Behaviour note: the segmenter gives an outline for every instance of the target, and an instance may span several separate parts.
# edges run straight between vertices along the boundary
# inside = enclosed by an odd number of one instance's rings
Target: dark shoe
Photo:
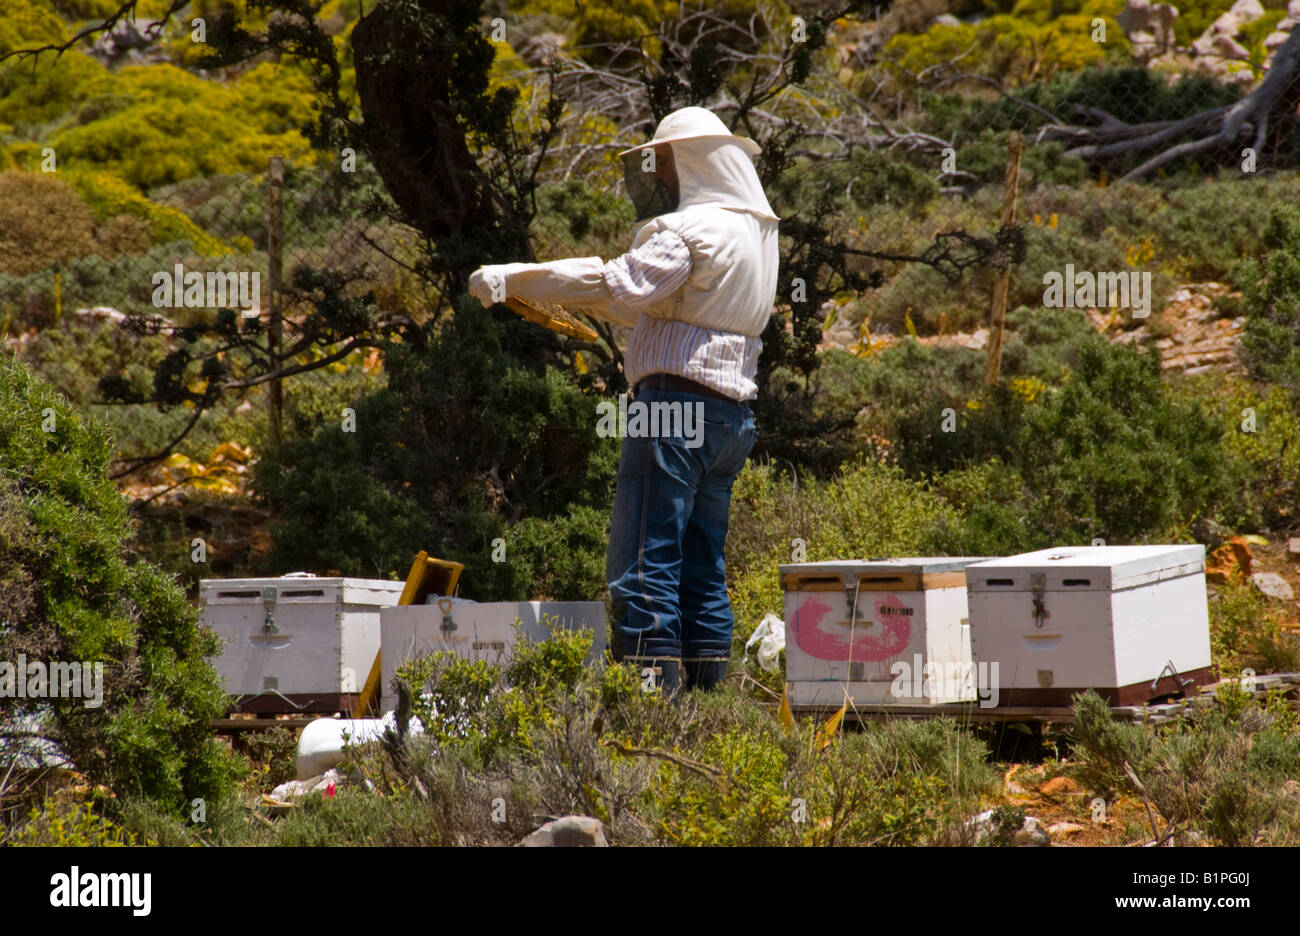
[[[724,681],[727,671],[729,658],[706,658],[684,659],[683,666],[685,681],[685,688],[692,689],[711,690]]]
[[[624,661],[633,665],[638,676],[641,680],[643,690],[647,692],[661,691],[666,698],[673,698],[681,691],[682,665],[680,659],[663,657],[627,656]]]

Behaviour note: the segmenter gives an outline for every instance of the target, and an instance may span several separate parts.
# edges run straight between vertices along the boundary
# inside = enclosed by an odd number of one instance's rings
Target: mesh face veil
[[[636,221],[641,221],[662,214],[676,210],[678,205],[677,200],[672,198],[666,186],[653,170],[645,171],[645,152],[639,150],[627,153],[623,157],[625,186],[636,211]]]

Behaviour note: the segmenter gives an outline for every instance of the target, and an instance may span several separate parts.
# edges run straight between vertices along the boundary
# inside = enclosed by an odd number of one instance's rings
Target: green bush
[[[279,823],[271,844],[281,847],[317,847],[332,846],[397,847],[451,845],[457,843],[444,840],[439,834],[437,815],[415,796],[407,793],[379,797],[365,790],[343,785],[332,798],[319,793],[308,796]]]
[[[737,727],[710,736],[691,755],[712,768],[715,780],[680,767],[661,767],[649,792],[659,827],[670,842],[685,845],[911,845],[931,843],[942,829],[953,827],[977,801],[997,788],[997,775],[986,762],[987,748],[946,720],[926,722],[887,722],[844,733],[827,751],[814,739],[816,724],[784,734],[773,724],[747,730]]]
[[[1234,695],[1229,686],[1217,705],[1203,699],[1188,717],[1163,726],[1116,722],[1103,699],[1090,691],[1075,700],[1076,724],[1071,732],[1081,765],[1080,777],[1097,793],[1141,792],[1158,814],[1161,835],[1172,830],[1176,844],[1189,843],[1188,832],[1199,829],[1223,845],[1296,844],[1300,839],[1300,812],[1289,786],[1300,767],[1300,733],[1295,732],[1295,720],[1273,701],[1263,706],[1243,694]],[[1142,784],[1139,792],[1124,767],[1128,766]]]
[[[0,123],[14,124],[15,135],[38,134],[43,126],[75,115],[88,87],[102,82],[108,74],[107,68],[79,49],[74,48],[67,51],[56,63],[46,60],[34,66],[12,59],[0,66]]]
[[[1226,386],[1220,378],[1196,388],[1195,393],[1215,408],[1224,424],[1231,428],[1224,438],[1232,459],[1239,468],[1240,499],[1253,509],[1252,526],[1278,530],[1292,529],[1300,512],[1297,495],[1300,490],[1300,410],[1283,387],[1257,387],[1244,381]]]
[[[97,811],[89,803],[70,803],[65,800],[47,800],[40,809],[33,809],[22,823],[7,834],[4,828],[0,826],[0,844],[12,847],[58,847],[62,848],[115,847],[154,844],[151,840],[142,840]]]
[[[740,474],[733,487],[731,524],[727,544],[727,563],[737,643],[741,644],[766,613],[783,613],[778,565],[791,562],[802,540],[804,561],[926,554],[941,548],[940,535],[957,523],[957,513],[923,483],[907,479],[899,469],[868,460],[847,466],[839,476],[823,481],[789,476],[770,464],[750,463]]]
[[[70,184],[52,175],[11,171],[0,173],[0,272],[19,276],[95,252],[94,223],[90,212]]]
[[[964,70],[997,78],[1012,86],[1022,85],[1035,78],[1051,76],[1059,72],[1080,71],[1111,56],[1117,60],[1128,50],[1129,43],[1113,18],[1107,21],[1106,44],[1092,41],[1092,16],[1071,13],[1041,24],[1016,16],[997,15],[975,24],[933,26],[922,35],[899,34],[890,40],[885,51],[897,54],[899,69],[915,74],[928,67],[948,62],[965,54],[961,64]]]
[[[914,478],[925,477],[963,514],[945,513],[928,535],[931,545],[945,552],[995,553],[1035,543],[1087,541],[1099,536],[1113,543],[1184,535],[1201,516],[1235,523],[1249,517],[1247,466],[1233,457],[1225,439],[1234,424],[1200,398],[1175,391],[1161,382],[1159,357],[1106,343],[1077,312],[1020,309],[1007,316],[1016,331],[1008,338],[1004,376],[996,387],[983,387],[984,357],[958,348],[939,348],[904,339],[866,362],[837,356],[828,371],[830,397],[868,400],[859,418],[878,438],[878,452]]]
[[[1055,142],[1047,142],[1029,147],[1022,151],[1019,184],[1021,191],[1028,192],[1042,186],[1080,186],[1088,180],[1086,164],[1078,157],[1065,155],[1064,146]],[[1008,149],[1008,134],[986,131],[957,150],[957,165],[962,171],[974,174],[980,183],[1001,186],[1005,173]]]
[[[1233,270],[1243,258],[1256,257],[1275,248],[1269,246],[1272,230],[1285,237],[1271,220],[1279,205],[1288,206],[1300,199],[1300,175],[1287,172],[1265,177],[1241,172],[1233,165],[1219,171],[1212,179],[1190,179],[1168,192],[1166,206],[1151,213],[1148,222],[1159,249],[1158,257],[1165,260],[1181,276],[1194,280],[1228,280],[1233,278]],[[1115,187],[1116,197],[1126,198],[1129,193],[1126,187]],[[1145,231],[1148,227],[1140,221],[1133,230]],[[1223,211],[1224,204],[1232,204],[1232,211]]]
[[[716,845],[762,846],[793,844],[797,827],[791,821],[791,797],[785,786],[788,758],[769,733],[757,736],[732,730],[705,743],[699,757],[723,775],[721,782],[713,782],[667,765],[660,769],[657,797],[664,815],[660,827],[664,836],[675,844],[687,846]]]
[[[856,149],[844,160],[809,160],[801,170],[784,172],[772,188],[770,196],[775,211],[782,217],[823,201],[837,210],[855,213],[888,205],[914,212],[922,208],[938,195],[938,185],[928,171],[896,155],[872,150]]]
[[[1266,598],[1250,584],[1227,583],[1216,586],[1217,596],[1209,603],[1211,642],[1214,658],[1225,673],[1234,674],[1249,666],[1258,673],[1276,672],[1291,672],[1300,667],[1300,641],[1282,629],[1278,614]]]
[[[405,662],[398,673],[414,689],[413,712],[427,731],[409,741],[400,759],[402,780],[393,790],[425,789],[444,841],[498,841],[507,829],[488,822],[490,796],[508,798],[507,820],[525,803],[544,814],[580,813],[600,818],[615,843],[710,844],[917,844],[930,840],[996,788],[997,774],[986,762],[987,748],[948,721],[882,724],[838,734],[829,746],[814,740],[818,721],[783,730],[770,712],[732,684],[710,693],[687,693],[671,704],[658,693],[645,693],[636,672],[627,665],[585,665],[589,634],[554,630],[551,639],[535,644],[520,641],[503,663],[469,662],[438,654]]]
[[[606,258],[612,254],[611,245],[623,243],[634,220],[634,211],[628,198],[597,190],[583,179],[572,179],[563,184],[544,186],[538,190],[538,215],[530,230],[541,259],[564,256],[598,255]]]
[[[405,682],[412,691],[412,713],[438,747],[453,747],[471,752],[476,761],[488,767],[506,756],[532,752],[531,732],[548,717],[546,706],[557,698],[572,694],[583,678],[584,660],[591,651],[593,636],[589,630],[566,630],[550,620],[551,637],[535,643],[519,632],[506,660],[499,664],[484,660],[468,661],[447,650],[406,660],[397,670],[397,678]]]
[[[1095,334],[1082,343],[1061,386],[1042,388],[1032,380],[1006,379],[976,400],[974,408],[955,409],[955,432],[942,432],[938,412],[928,421],[913,422],[898,445],[912,452],[904,463],[938,470],[973,467],[995,457],[1021,478],[1028,522],[1044,534],[1064,542],[1087,541],[1097,536],[1114,543],[1185,536],[1192,523],[1202,516],[1237,519],[1241,509],[1232,466],[1224,448],[1225,425],[1201,401],[1184,399],[1161,384],[1159,355],[1111,345]],[[1019,489],[1015,483],[1001,486],[1007,491]]]
[[[130,411],[120,406],[95,406],[102,398],[98,391],[98,380],[116,367],[142,393],[150,392],[153,372],[169,349],[167,339],[159,336],[141,335],[110,321],[85,320],[69,314],[55,326],[46,326],[24,346],[22,358],[45,379],[82,410],[92,413],[104,422],[113,441],[115,454],[125,452],[133,454],[160,449],[187,421],[190,414],[179,411],[164,413],[137,407]],[[190,446],[202,440],[191,435],[186,441]]]
[[[211,736],[210,720],[224,712],[227,700],[216,673],[204,658],[218,651],[216,637],[198,626],[197,612],[174,582],[148,563],[128,565],[123,556],[131,537],[124,500],[103,474],[111,443],[101,424],[81,418],[26,366],[7,356],[0,358],[0,552],[5,587],[0,590],[0,659],[14,660],[21,651],[36,659],[103,663],[103,704],[87,708],[79,698],[52,699],[45,709],[49,734],[79,771],[122,796],[137,795],[157,801],[162,809],[180,813],[196,797],[215,798],[230,784],[236,770],[232,759]],[[10,698],[3,703],[6,717],[32,711],[32,702]]]
[[[417,549],[466,563],[463,593],[482,600],[532,598],[536,590],[557,596],[596,597],[604,583],[599,561],[604,551],[603,517],[611,501],[617,457],[617,441],[596,436],[598,395],[587,392],[556,368],[521,365],[506,343],[523,340],[536,326],[498,319],[470,298],[422,350],[395,344],[385,358],[388,385],[353,402],[356,432],[343,432],[337,415],[317,428],[315,435],[268,454],[258,466],[256,486],[274,511],[272,566],[277,569],[336,569],[346,574],[403,575]],[[493,562],[497,538],[505,540],[505,562]]]
[[[312,94],[309,80],[297,70],[261,63],[227,85],[206,80],[168,64],[124,67],[96,78],[81,88],[87,120],[54,130],[45,140],[69,168],[106,170],[143,191],[196,176],[263,170],[271,154],[310,160],[310,148],[299,130],[300,115],[309,109]],[[229,114],[239,114],[239,121],[229,120]]]
[[[959,514],[958,521],[940,528],[935,537],[944,552],[951,555],[986,556],[1005,556],[1049,547],[1059,541],[1057,534],[1038,525],[1026,507],[1029,500],[1023,480],[1018,473],[996,458],[982,464],[937,475],[932,482],[935,489]]]
[[[1286,206],[1271,213],[1263,236],[1259,255],[1243,262],[1234,272],[1234,280],[1243,293],[1243,298],[1248,317],[1241,345],[1243,358],[1254,377],[1278,384],[1294,395],[1300,396],[1300,213],[1292,206]]]
[[[504,561],[498,562],[492,558],[493,548],[473,552],[466,556],[466,578],[473,581],[478,592],[525,597],[529,600],[594,601],[605,591],[605,553],[609,538],[610,513],[607,504],[597,507],[577,504],[568,514],[545,518],[529,517],[498,531],[504,543]],[[482,518],[484,541],[489,543],[498,536],[497,517],[485,513]]]
[[[1045,528],[1075,539],[1105,538],[1109,543],[1175,535],[1201,516],[1232,509],[1230,474],[1223,455],[1224,428],[1200,403],[1177,400],[1160,382],[1160,357],[1106,344],[1099,336],[1082,347],[1077,368],[1060,388],[1048,392],[1040,405],[1029,405],[1014,449],[1000,454],[1019,470],[1035,503],[1035,517]]]
[[[1062,122],[1088,124],[1078,108],[1088,108],[1105,112],[1124,122],[1133,124],[1182,119],[1214,107],[1233,103],[1242,96],[1239,88],[1203,75],[1186,75],[1173,82],[1161,74],[1142,67],[1132,66],[1106,69],[1085,69],[1060,73],[1045,81],[1036,82],[1019,90],[1015,96],[1054,114]],[[986,127],[1004,130],[1034,131],[1050,121],[1044,114],[1010,98],[1001,98],[985,106],[972,116],[968,129],[975,132]]]

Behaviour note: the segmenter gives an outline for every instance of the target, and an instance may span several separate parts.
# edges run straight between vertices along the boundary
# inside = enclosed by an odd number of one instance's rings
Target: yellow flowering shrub
[[[281,155],[301,165],[314,161],[309,145],[298,128],[307,121],[314,96],[309,81],[301,70],[262,63],[229,84],[206,80],[169,64],[124,67],[91,80],[82,89],[82,112],[94,118],[54,129],[42,142],[56,149],[61,166],[107,170],[142,191],[200,176],[263,171],[270,155]],[[21,115],[4,115],[11,120]]]
[[[1013,85],[1044,80],[1061,71],[1078,71],[1102,60],[1109,50],[1127,50],[1130,44],[1118,24],[1105,17],[1106,43],[1092,41],[1092,17],[1083,13],[1057,18],[1043,25],[1009,15],[995,16],[976,24],[938,25],[919,35],[899,33],[885,47],[897,56],[897,66],[913,75],[931,66],[959,59],[958,66],[961,71],[998,77]]]
[[[205,232],[179,210],[151,201],[130,185],[110,173],[84,170],[68,172],[68,177],[100,224],[120,215],[131,215],[149,220],[151,227],[151,234],[156,244],[187,240],[201,256],[219,256],[232,252],[231,246]]]

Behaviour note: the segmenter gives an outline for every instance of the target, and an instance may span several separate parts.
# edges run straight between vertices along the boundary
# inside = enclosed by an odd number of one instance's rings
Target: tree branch
[[[55,52],[55,62],[66,52],[84,39],[101,33],[110,31],[124,18],[135,21],[135,8],[140,0],[127,0],[112,14],[97,24],[85,27],[64,43],[52,43],[37,47],[15,49],[0,55],[0,63],[12,57],[25,58],[38,58],[42,53]],[[155,38],[161,27],[176,13],[188,4],[191,0],[171,0],[169,7],[155,24],[149,27],[144,34]]]

